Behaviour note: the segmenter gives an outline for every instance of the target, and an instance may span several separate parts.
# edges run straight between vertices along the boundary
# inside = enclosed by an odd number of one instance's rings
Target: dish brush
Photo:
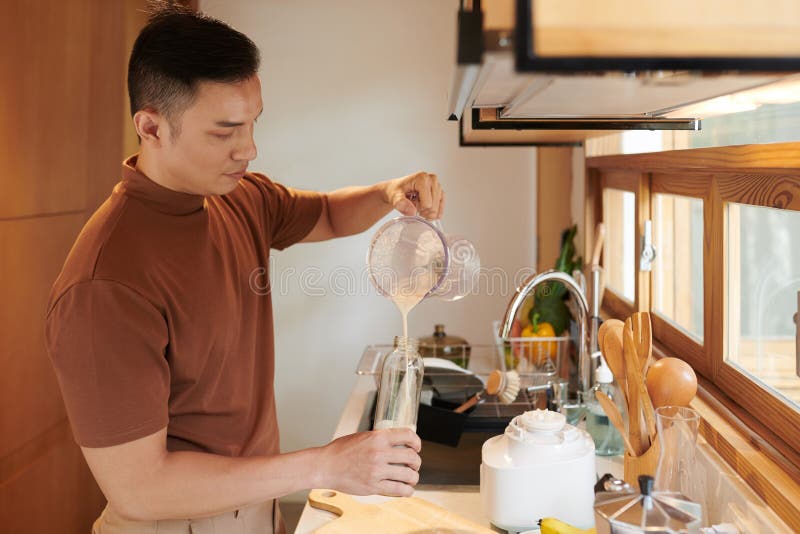
[[[453,411],[456,413],[462,413],[481,401],[485,395],[490,395],[497,396],[498,400],[503,404],[511,404],[516,398],[520,389],[520,378],[517,372],[512,370],[505,372],[499,370],[495,370],[487,377],[486,387]]]

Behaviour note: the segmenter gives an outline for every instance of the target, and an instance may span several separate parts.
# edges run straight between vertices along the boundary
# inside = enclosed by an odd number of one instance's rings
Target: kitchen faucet
[[[568,290],[573,296],[579,309],[577,320],[580,326],[580,332],[578,340],[578,377],[579,399],[591,386],[591,363],[589,351],[589,334],[590,315],[587,300],[583,290],[572,276],[560,271],[549,270],[541,273],[530,275],[517,290],[506,310],[499,333],[501,340],[507,340],[510,336],[511,328],[519,310],[527,297],[541,284],[547,282],[559,282],[565,285]]]

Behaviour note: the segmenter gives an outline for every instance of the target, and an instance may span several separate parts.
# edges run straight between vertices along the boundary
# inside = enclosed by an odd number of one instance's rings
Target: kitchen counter
[[[419,484],[413,496],[429,501],[463,517],[480,524],[489,525],[488,519],[484,516],[478,485],[433,485]],[[332,439],[363,430],[363,421],[368,421],[367,413],[375,391],[375,384],[373,376],[359,376],[343,411]],[[306,503],[296,530],[296,534],[308,534],[335,518],[334,514],[312,508]],[[607,458],[597,457],[597,473],[609,473],[622,477],[622,457]],[[356,497],[359,501],[372,504],[388,501],[390,498],[378,496]]]

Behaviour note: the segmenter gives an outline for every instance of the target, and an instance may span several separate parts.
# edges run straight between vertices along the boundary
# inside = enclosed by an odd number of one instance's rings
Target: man
[[[62,390],[75,438],[109,503],[93,528],[96,533],[145,532],[282,532],[275,498],[311,487],[328,487],[355,494],[409,495],[418,479],[420,440],[410,429],[393,429],[345,436],[325,446],[280,455],[273,389],[274,362],[271,299],[249,289],[249,276],[255,268],[268,266],[269,249],[356,234],[367,229],[392,209],[438,219],[445,199],[435,175],[419,173],[365,187],[352,187],[326,194],[290,189],[246,169],[256,155],[252,129],[262,110],[258,51],[250,39],[220,22],[180,8],[166,7],[155,13],[139,35],[130,58],[128,80],[133,121],[141,141],[140,152],[123,163],[121,182],[83,228],[53,288],[47,314],[47,345]],[[419,196],[417,206],[405,198],[412,191]]]

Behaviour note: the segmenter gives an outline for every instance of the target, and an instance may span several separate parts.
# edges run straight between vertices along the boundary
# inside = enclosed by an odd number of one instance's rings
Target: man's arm
[[[186,451],[168,452],[166,448],[166,428],[146,437],[116,446],[101,448],[82,448],[89,467],[113,509],[122,516],[132,520],[196,518],[217,514],[273,499],[300,490],[318,487],[335,489],[352,494],[380,494],[396,496],[409,496],[418,479],[420,440],[411,430],[398,428],[371,432],[363,432],[342,437],[323,447],[266,457],[229,457],[206,453]]]
[[[357,234],[366,230],[394,208],[405,215],[419,214],[427,219],[437,219],[441,217],[444,209],[444,193],[435,174],[419,172],[414,174],[368,186],[343,188],[324,195],[322,212],[315,226],[301,242],[311,242],[320,241]],[[416,205],[406,198],[406,193],[415,192],[418,200]]]

